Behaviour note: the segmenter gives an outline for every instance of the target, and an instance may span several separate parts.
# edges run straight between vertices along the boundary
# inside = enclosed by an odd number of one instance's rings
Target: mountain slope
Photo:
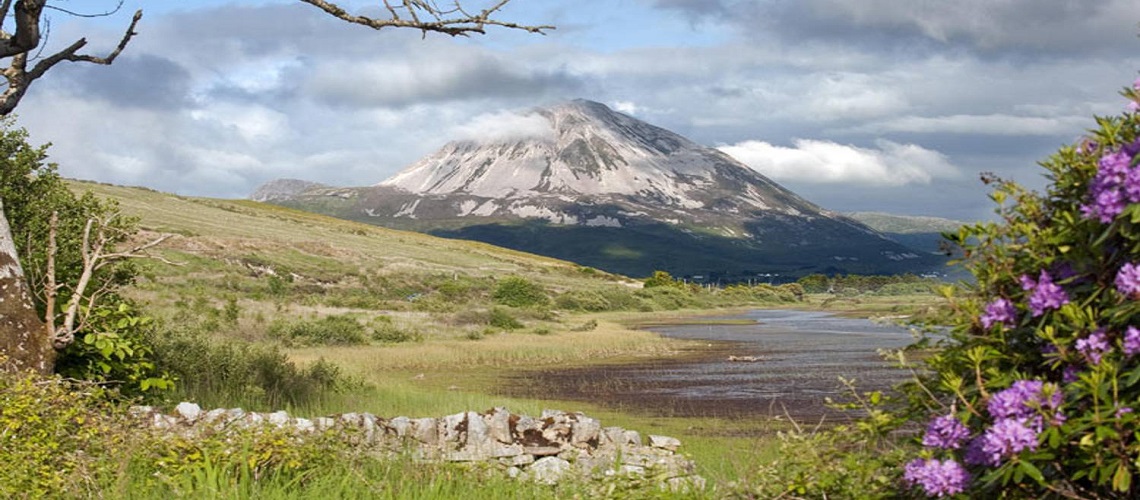
[[[532,111],[528,119],[541,125],[512,136],[485,141],[455,141],[377,185],[357,188],[316,188],[273,198],[273,202],[387,226],[414,229],[452,237],[472,239],[569,260],[615,272],[640,276],[662,268],[678,275],[711,274],[732,278],[767,273],[798,275],[813,272],[883,273],[927,270],[938,266],[931,257],[915,252],[852,219],[825,210],[777,184],[716,149],[704,147],[674,133],[617,112],[595,102],[579,100]]]

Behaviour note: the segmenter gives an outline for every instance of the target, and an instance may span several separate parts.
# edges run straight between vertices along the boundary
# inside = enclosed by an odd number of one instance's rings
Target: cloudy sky
[[[461,39],[396,30],[376,31],[340,22],[297,0],[198,0],[186,2],[126,0],[121,13],[99,20],[51,13],[50,49],[87,36],[93,53],[115,45],[135,8],[145,10],[138,36],[113,66],[61,65],[35,84],[17,112],[36,142],[53,142],[52,156],[67,176],[203,196],[246,197],[258,184],[284,176],[340,185],[375,184],[454,138],[496,133],[493,124],[527,108],[574,98],[591,99],[725,151],[818,204],[837,210],[868,210],[969,219],[987,218],[992,209],[977,175],[988,170],[1038,188],[1044,183],[1036,162],[1094,125],[1092,116],[1119,113],[1126,102],[1116,92],[1134,80],[1140,67],[1140,2],[1130,0],[513,0],[499,17],[516,22],[558,26],[544,36],[492,28],[487,35]],[[345,0],[340,4],[354,12],[378,14],[375,0]],[[114,1],[87,0],[58,5],[97,11]]]

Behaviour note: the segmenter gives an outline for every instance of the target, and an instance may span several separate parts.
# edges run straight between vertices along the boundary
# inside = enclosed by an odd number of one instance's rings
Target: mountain
[[[844,215],[861,222],[892,239],[909,247],[928,252],[944,252],[941,246],[944,241],[942,232],[955,232],[967,222],[942,218],[925,216],[907,216],[875,212],[852,212]]]
[[[659,268],[681,276],[698,275],[737,279],[763,274],[790,277],[813,272],[885,273],[929,270],[940,265],[931,256],[915,251],[850,218],[820,208],[723,153],[591,101],[577,100],[532,111],[520,118],[528,124],[512,134],[498,134],[492,139],[455,141],[377,185],[353,188],[317,187],[294,193],[266,198],[277,203],[386,226],[420,230],[443,236],[476,240],[568,260],[614,272],[641,277]]]

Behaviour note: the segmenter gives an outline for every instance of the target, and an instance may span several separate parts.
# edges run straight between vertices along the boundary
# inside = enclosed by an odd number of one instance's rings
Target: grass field
[[[757,302],[700,292],[644,293],[639,282],[567,262],[474,243],[387,229],[253,202],[180,197],[149,190],[76,182],[72,187],[116,200],[125,214],[139,217],[144,238],[161,232],[178,235],[161,248],[162,257],[181,264],[172,266],[153,261],[139,261],[140,279],[126,292],[167,328],[191,331],[214,342],[272,346],[302,368],[328,361],[338,366],[348,385],[285,409],[305,416],[364,411],[384,416],[435,416],[502,406],[516,413],[537,414],[548,408],[584,412],[611,425],[677,437],[713,485],[745,480],[757,465],[773,459],[772,439],[758,436],[790,428],[787,420],[740,421],[624,413],[585,403],[507,398],[497,389],[505,376],[529,369],[567,367],[676,355],[694,346],[635,328],[657,324],[740,323],[736,320],[708,320],[696,316],[723,315],[753,307],[789,307],[787,302]],[[847,297],[813,296],[795,306],[876,316],[910,315],[932,305],[933,296],[908,297]],[[411,498],[492,497],[504,491],[492,481],[486,495],[459,490],[454,483],[421,476],[411,466],[394,466],[385,472],[419,484],[391,497]],[[329,317],[345,318],[365,331],[365,341],[343,345],[290,341],[279,332],[318,326]],[[521,277],[541,289],[547,300],[531,306],[506,306],[496,301],[497,288],[506,276]],[[171,400],[191,396],[204,406],[239,406],[256,410],[264,401],[238,391],[174,394]],[[572,295],[611,305],[622,310],[589,313],[567,309],[560,297]]]

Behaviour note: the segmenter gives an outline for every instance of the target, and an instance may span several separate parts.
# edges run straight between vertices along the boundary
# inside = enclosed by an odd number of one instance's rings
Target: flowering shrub
[[[926,496],[1109,498],[1136,498],[1140,493],[1132,478],[1140,469],[1140,419],[1134,411],[1140,404],[1140,165],[1140,80],[1123,94],[1133,102],[1122,116],[1097,118],[1098,128],[1076,146],[1065,147],[1043,163],[1051,183],[1043,194],[1029,192],[1012,183],[991,177],[983,179],[996,188],[991,196],[998,204],[999,222],[966,226],[950,238],[963,249],[964,263],[977,279],[973,285],[946,291],[953,312],[951,329],[939,342],[942,348],[927,361],[931,371],[913,386],[918,418],[930,421],[922,439],[923,451],[905,466],[902,481],[910,489]]]

